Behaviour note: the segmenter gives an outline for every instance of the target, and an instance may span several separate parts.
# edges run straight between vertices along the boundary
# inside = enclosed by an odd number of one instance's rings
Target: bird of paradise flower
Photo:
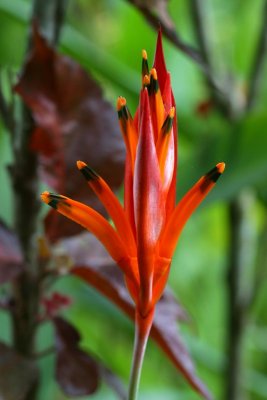
[[[142,85],[139,104],[134,117],[130,113],[125,98],[119,97],[117,103],[119,122],[127,152],[125,165],[124,204],[123,207],[108,185],[98,174],[82,161],[77,162],[78,169],[81,171],[88,183],[105,207],[114,223],[114,227],[100,214],[88,206],[61,195],[43,192],[41,196],[42,200],[62,214],[86,228],[100,240],[124,274],[127,287],[136,307],[135,342],[128,400],[137,399],[141,371],[146,345],[153,320],[155,306],[165,288],[176,243],[187,220],[213,187],[225,169],[225,163],[219,163],[198,181],[175,206],[177,162],[177,127],[174,96],[171,87],[170,75],[166,68],[163,52],[161,33],[159,31],[153,68],[149,71],[146,51],[142,50]]]

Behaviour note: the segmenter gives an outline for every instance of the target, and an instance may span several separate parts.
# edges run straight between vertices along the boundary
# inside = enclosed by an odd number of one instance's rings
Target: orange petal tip
[[[147,53],[145,49],[143,49],[142,52],[142,58],[145,60],[147,60]]]
[[[169,112],[169,117],[173,119],[175,115],[175,107],[171,107],[170,111]]]
[[[80,167],[78,166],[79,169],[87,181],[92,181],[98,179],[99,179],[99,175],[91,168],[86,164],[82,162],[80,162]]]
[[[124,97],[120,96],[119,98],[118,96],[117,105],[117,111],[119,111],[124,107],[126,106],[126,99]]]
[[[87,164],[82,161],[77,161],[77,166],[79,170],[80,170],[87,166]]]
[[[50,199],[50,193],[48,191],[44,191],[40,196],[42,201],[47,204],[49,203]]]
[[[150,73],[154,80],[157,80],[158,79],[157,74],[157,72],[155,68],[152,68],[150,72]]]
[[[220,162],[213,168],[204,176],[205,180],[202,186],[205,188],[206,186],[205,182],[207,182],[211,181],[215,183],[220,177],[222,173],[223,173],[225,168],[225,164],[224,162]]]
[[[68,199],[64,196],[63,196],[46,191],[41,194],[41,198],[43,202],[44,202],[50,206],[55,209],[57,209],[59,203],[70,206],[70,204],[68,204]]]
[[[145,87],[149,85],[150,83],[150,77],[147,75],[145,75],[143,79],[143,86]]]
[[[225,163],[223,162],[221,162],[217,164],[216,167],[219,173],[222,174],[224,172],[225,168]]]

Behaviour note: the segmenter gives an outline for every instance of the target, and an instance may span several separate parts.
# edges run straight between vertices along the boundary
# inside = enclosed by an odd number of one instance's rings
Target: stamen
[[[143,80],[143,88],[149,88],[150,83],[150,79],[149,75],[144,75]]]
[[[143,49],[142,52],[142,78],[146,75],[150,74],[149,73],[149,70],[147,58],[147,54],[146,50]]]
[[[145,49],[143,49],[142,52],[142,58],[145,60],[147,60],[147,53]]]
[[[175,113],[175,107],[172,107],[169,112],[165,120],[161,129],[161,131],[159,139],[162,135],[163,137],[169,133],[170,133],[171,129],[173,125],[173,121]]]
[[[132,170],[134,169],[135,156],[138,137],[134,124],[133,119],[128,108],[126,103],[126,99],[120,96],[117,101],[117,107],[120,126],[124,141],[125,141],[126,148],[131,160]]]
[[[150,93],[148,94],[157,93],[159,89],[159,85],[158,80],[157,73],[155,68],[152,68],[150,72],[151,79],[150,80]]]
[[[221,175],[224,171],[225,169],[225,163],[223,162],[221,162],[216,165],[217,168]]]
[[[85,163],[81,161],[77,161],[77,166],[79,170],[80,170],[87,181],[99,179],[99,175],[91,168]]]
[[[128,116],[129,112],[127,107],[126,106],[126,100],[125,98],[120,96],[117,101],[117,107],[118,115],[119,119],[124,118],[124,119],[128,119]]]
[[[164,120],[165,110],[160,90],[159,85],[158,79],[157,72],[155,68],[152,68],[150,72],[150,82],[148,86],[147,87],[149,96],[149,100],[152,118],[152,122],[153,126],[155,142],[156,142],[162,125]]]
[[[43,202],[44,202],[50,206],[55,209],[57,209],[58,203],[63,203],[68,206],[70,207],[70,205],[66,202],[67,198],[64,196],[63,196],[46,191],[41,194],[41,198]]]
[[[220,162],[222,163],[219,163],[207,173],[204,175],[203,180],[199,187],[201,191],[206,191],[207,187],[209,187],[211,183],[216,183],[224,171],[225,167],[225,163],[224,162]]]

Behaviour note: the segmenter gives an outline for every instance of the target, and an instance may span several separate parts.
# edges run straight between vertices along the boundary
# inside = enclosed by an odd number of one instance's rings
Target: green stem
[[[145,317],[142,317],[136,309],[135,328],[135,337],[133,357],[132,364],[129,387],[128,400],[137,400],[138,393],[141,374],[144,357],[145,352],[148,339],[153,321],[154,309]]]

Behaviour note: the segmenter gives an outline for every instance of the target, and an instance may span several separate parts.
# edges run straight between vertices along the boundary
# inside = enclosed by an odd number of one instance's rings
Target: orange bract
[[[166,68],[162,50],[161,33],[159,32],[155,59],[153,67],[149,73],[146,50],[142,50],[142,86],[139,105],[136,113],[133,118],[128,109],[125,98],[119,97],[117,103],[119,122],[126,148],[125,187],[124,208],[120,203],[106,182],[81,160],[76,164],[95,193],[103,204],[114,223],[114,227],[98,213],[89,207],[65,197],[43,192],[42,200],[67,217],[80,224],[93,233],[103,244],[125,275],[127,286],[135,302],[139,315],[145,317],[150,313],[161,296],[167,282],[172,256],[181,232],[187,220],[213,187],[225,168],[224,163],[219,163],[193,186],[175,207],[177,156],[177,124],[175,112],[175,104],[170,81],[170,76]]]

